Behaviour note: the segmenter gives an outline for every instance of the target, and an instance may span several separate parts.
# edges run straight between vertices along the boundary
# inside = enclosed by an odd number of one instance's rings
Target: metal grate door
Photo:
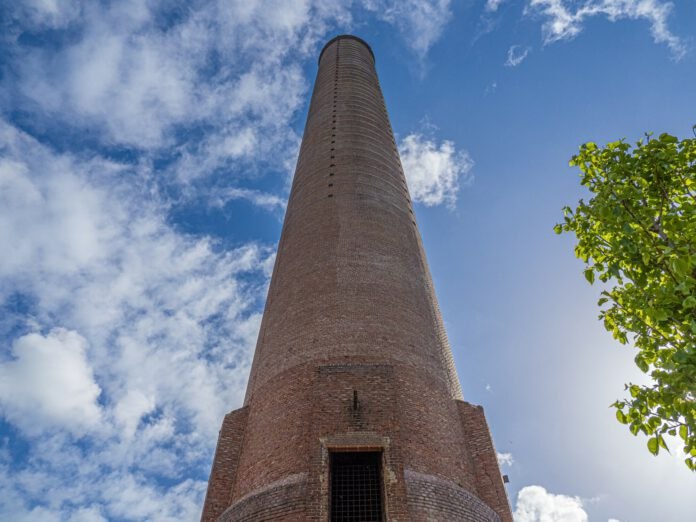
[[[381,465],[381,452],[337,452],[331,454],[331,522],[382,522]]]

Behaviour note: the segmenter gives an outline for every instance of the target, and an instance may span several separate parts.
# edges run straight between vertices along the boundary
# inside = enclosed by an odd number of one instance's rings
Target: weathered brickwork
[[[381,451],[385,516],[391,522],[422,520],[512,521],[492,444],[482,414],[475,410],[473,420],[467,420],[459,386],[396,146],[369,47],[356,37],[343,36],[329,42],[322,52],[245,400],[243,434],[230,443],[221,434],[202,520],[230,521],[293,520],[329,521],[329,453],[337,451]]]
[[[208,487],[202,519],[207,520],[216,520],[231,503],[231,495],[236,475],[249,408],[244,407],[229,413],[225,417],[219,435],[213,465],[209,479]]]
[[[291,522],[307,520],[306,510],[307,486],[307,477],[305,472],[299,474],[291,475],[282,480],[256,491],[245,497],[238,500],[218,518],[219,522],[241,522],[267,520],[279,520]]]
[[[502,482],[496,453],[487,423],[485,419],[483,408],[463,401],[456,401],[464,430],[464,434],[469,453],[474,464],[476,489],[479,497],[498,513],[508,513],[510,509],[509,502]],[[512,520],[502,516],[503,520]]]
[[[411,517],[412,522],[450,521],[485,522],[500,522],[501,518],[498,514],[480,499],[460,486],[450,481],[434,476],[416,472],[406,469],[405,476],[408,492]]]

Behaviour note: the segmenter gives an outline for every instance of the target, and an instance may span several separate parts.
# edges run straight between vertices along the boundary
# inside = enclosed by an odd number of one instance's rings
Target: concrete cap
[[[318,62],[320,62],[323,54],[325,51],[331,44],[340,39],[351,39],[361,43],[367,48],[373,59],[373,63],[375,61],[375,57],[373,52],[369,44],[364,40],[354,35],[344,34],[345,35],[340,35],[333,38],[327,42],[320,53]]]

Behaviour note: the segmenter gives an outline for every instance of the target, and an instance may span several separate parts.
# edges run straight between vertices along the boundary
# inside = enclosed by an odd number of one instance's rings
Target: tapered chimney
[[[374,54],[366,42],[352,35],[336,36],[323,48],[249,381],[244,406],[226,415],[221,429],[202,517],[202,521],[420,521],[431,520],[512,521],[511,513],[482,408],[464,403],[400,161],[375,68]]]

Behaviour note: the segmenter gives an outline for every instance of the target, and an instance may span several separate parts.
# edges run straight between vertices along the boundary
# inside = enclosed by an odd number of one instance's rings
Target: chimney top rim
[[[341,39],[351,39],[363,44],[368,50],[374,62],[376,61],[374,53],[371,47],[366,41],[361,38],[354,35],[348,34],[343,34],[334,37],[327,42],[322,49],[319,55],[318,63],[320,63],[323,55],[327,48],[333,43]]]

